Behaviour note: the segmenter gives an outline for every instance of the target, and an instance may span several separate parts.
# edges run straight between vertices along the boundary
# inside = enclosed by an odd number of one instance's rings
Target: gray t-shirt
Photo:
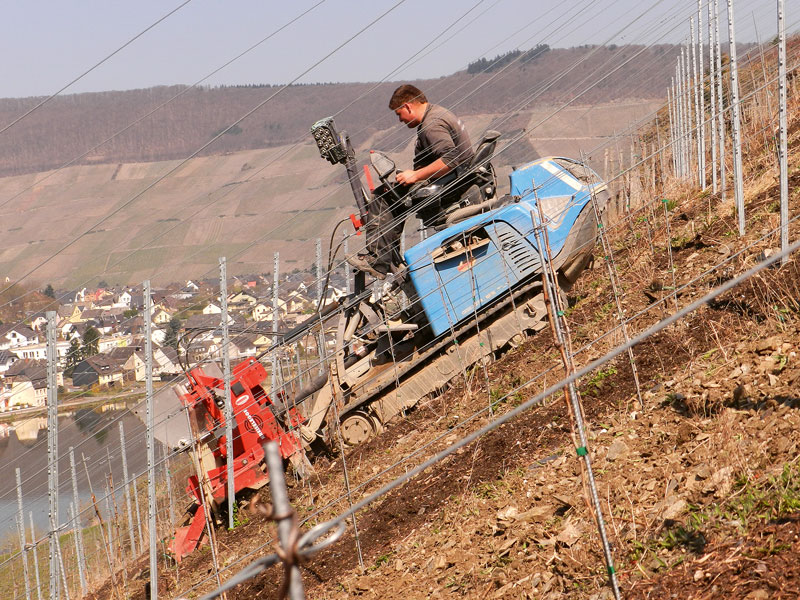
[[[418,136],[416,141],[413,168],[416,170],[428,165],[440,158],[452,169],[468,164],[473,158],[474,154],[468,134],[464,125],[461,120],[448,110],[440,106],[429,103],[421,123],[417,128]]]

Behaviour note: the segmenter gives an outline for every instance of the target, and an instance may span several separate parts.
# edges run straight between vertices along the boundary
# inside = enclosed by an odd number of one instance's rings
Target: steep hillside
[[[642,394],[640,407],[629,360],[624,354],[585,377],[579,384],[589,429],[589,447],[623,594],[631,598],[792,598],[797,595],[800,504],[800,400],[796,391],[800,376],[800,263],[795,255],[784,265],[773,265],[636,346],[634,353]],[[365,565],[360,567],[353,526],[339,542],[310,559],[303,570],[308,597],[332,599],[483,598],[610,599],[607,578],[562,395],[558,394],[452,455],[357,514],[358,540]],[[747,234],[739,238],[732,200],[672,179],[657,190],[647,188],[648,172],[634,171],[645,183],[629,214],[607,229],[620,288],[612,288],[603,254],[569,293],[568,321],[579,366],[601,356],[624,339],[616,324],[615,295],[619,295],[632,337],[773,254],[777,243],[777,173],[772,146],[762,143],[764,104],[748,113],[745,165]],[[546,388],[564,374],[558,351],[545,331],[489,367],[456,378],[445,395],[427,400],[368,444],[316,460],[316,477],[291,488],[293,506],[311,525],[346,510],[349,495],[343,472],[347,468],[349,491],[356,500]],[[255,557],[272,551],[273,526],[256,512],[248,524],[217,538],[227,578]],[[207,554],[199,553],[160,579],[165,594],[191,596],[216,586]],[[790,217],[800,215],[800,114],[794,93],[790,123]],[[231,599],[274,598],[283,575],[274,567],[228,593]],[[792,222],[789,239],[797,240],[800,227]]]

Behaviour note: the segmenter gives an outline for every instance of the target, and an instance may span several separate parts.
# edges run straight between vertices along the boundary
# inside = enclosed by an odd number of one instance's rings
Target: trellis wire
[[[589,184],[590,198],[597,223],[598,234],[604,255],[604,261],[608,270],[609,278],[616,305],[618,322],[620,323],[625,341],[629,341],[629,335],[620,299],[619,284],[616,273],[616,264],[614,260],[612,247],[607,238],[601,213],[599,209],[594,185]],[[632,347],[628,354],[640,409],[644,409],[644,404],[641,392],[636,363]],[[586,177],[589,172],[583,154],[581,159]],[[649,222],[647,225],[649,233]]]

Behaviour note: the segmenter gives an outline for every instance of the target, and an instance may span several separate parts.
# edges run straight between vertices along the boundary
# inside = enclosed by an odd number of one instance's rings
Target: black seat
[[[493,197],[496,191],[495,173],[490,161],[494,153],[497,140],[501,134],[493,130],[488,130],[483,136],[477,147],[472,161],[467,165],[447,174],[431,183],[412,188],[408,195],[412,207],[420,206],[416,214],[426,228],[444,225],[448,212],[474,204],[479,204]]]

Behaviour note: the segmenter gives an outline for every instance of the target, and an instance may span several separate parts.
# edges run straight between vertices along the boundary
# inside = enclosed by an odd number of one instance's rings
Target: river
[[[88,409],[81,409],[58,416],[59,470],[59,522],[64,523],[69,520],[69,508],[73,498],[68,448],[73,447],[76,460],[79,500],[83,514],[82,522],[88,522],[94,515],[91,505],[91,487],[99,502],[100,510],[105,514],[107,506],[105,499],[109,471],[113,475],[113,484],[120,494],[123,475],[119,423],[123,423],[129,476],[143,473],[147,469],[145,429],[144,424],[131,410],[134,405],[114,404]],[[5,541],[16,540],[17,497],[15,475],[15,467],[21,470],[23,503],[26,525],[30,528],[29,513],[32,513],[38,535],[47,530],[49,521],[47,438],[47,418],[33,417],[7,424],[0,424],[0,474],[0,521],[2,527],[0,539]],[[164,446],[157,442],[155,448],[156,460],[163,475]]]

